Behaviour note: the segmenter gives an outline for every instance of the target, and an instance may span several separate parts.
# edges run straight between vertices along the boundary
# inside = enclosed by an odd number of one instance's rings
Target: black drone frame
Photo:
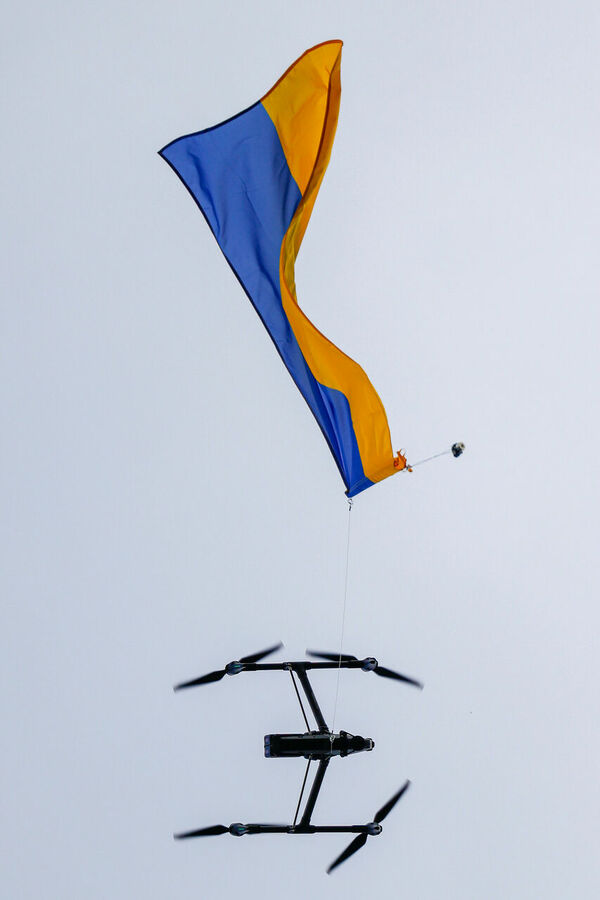
[[[181,839],[229,833],[235,836],[250,834],[298,834],[349,833],[358,835],[327,869],[329,873],[363,846],[369,836],[379,835],[382,830],[381,823],[410,786],[409,780],[378,810],[372,821],[362,825],[312,825],[311,819],[331,758],[373,749],[374,743],[371,739],[344,733],[334,734],[328,727],[306,672],[315,669],[359,669],[422,688],[422,683],[380,666],[375,658],[369,657],[361,660],[349,655],[307,651],[307,654],[327,660],[323,662],[302,661],[275,663],[259,663],[260,659],[281,649],[282,643],[229,663],[225,668],[175,686],[178,690],[221,680],[226,675],[236,675],[246,671],[289,671],[308,732],[302,735],[270,735],[265,738],[265,755],[301,757],[308,759],[293,824],[234,823],[229,826],[217,825],[177,834],[174,838]],[[318,731],[311,731],[294,675],[298,679],[318,726]],[[319,762],[302,814],[299,815],[310,767],[313,761]],[[271,740],[282,752],[268,753]]]

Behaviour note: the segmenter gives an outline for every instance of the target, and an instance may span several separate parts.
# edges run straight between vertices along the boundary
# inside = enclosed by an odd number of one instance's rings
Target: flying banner
[[[294,265],[330,156],[337,124],[341,90],[340,81],[341,41],[328,41],[305,52],[262,99],[244,111],[218,125],[174,140],[159,151],[192,195],[206,219],[220,247],[270,335],[284,363],[316,419],[332,453],[350,497],[406,467],[406,460],[400,453],[394,457],[386,414],[380,399],[362,368],[319,332],[297,304]]]

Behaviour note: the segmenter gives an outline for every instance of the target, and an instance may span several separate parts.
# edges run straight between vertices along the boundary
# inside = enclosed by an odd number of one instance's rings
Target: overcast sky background
[[[258,897],[399,897],[419,900],[594,898],[600,895],[598,657],[598,290],[600,285],[599,10],[597,2],[265,2],[15,3],[4,11],[1,184],[6,216],[2,252],[2,432],[2,896],[75,900]],[[468,451],[384,482],[358,497],[353,510],[345,649],[425,680],[423,693],[357,672],[343,673],[335,727],[375,738],[375,752],[331,763],[314,822],[366,822],[408,776],[414,784],[377,838],[329,879],[323,871],[347,843],[344,836],[214,838],[175,844],[171,832],[218,823],[292,820],[304,762],[263,759],[263,734],[303,728],[287,675],[248,675],[176,696],[170,686],[282,639],[292,660],[310,646],[336,650],[340,636],[347,512],[343,486],[324,440],[195,205],[156,151],[176,136],[217,123],[257,101],[304,49],[329,38],[344,39],[341,112],[332,158],[296,268],[299,302],[318,327],[364,367],[386,406],[394,445],[416,460],[464,439]],[[326,717],[334,710],[335,678],[313,677]]]

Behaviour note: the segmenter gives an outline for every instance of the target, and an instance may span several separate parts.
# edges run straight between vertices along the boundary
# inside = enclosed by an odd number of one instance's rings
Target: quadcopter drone
[[[267,649],[229,663],[222,669],[175,686],[175,691],[221,680],[226,675],[236,675],[242,672],[283,670],[289,672],[307,729],[305,733],[265,735],[264,752],[267,758],[287,757],[307,759],[307,765],[293,822],[289,825],[233,823],[229,826],[215,825],[174,835],[176,840],[229,833],[235,836],[250,834],[296,834],[351,833],[357,835],[327,869],[328,874],[365,845],[368,836],[378,836],[382,830],[381,824],[411,784],[409,780],[378,810],[372,821],[362,825],[311,825],[311,818],[330,760],[336,756],[344,757],[358,752],[374,750],[374,740],[342,731],[333,734],[326,723],[306,672],[312,669],[359,669],[387,678],[398,680],[422,689],[423,685],[418,681],[381,666],[375,658],[360,659],[352,655],[306,651],[307,655],[326,661],[322,662],[303,661],[259,664],[258,662],[284,646],[280,643]],[[319,764],[303,812],[299,815],[310,767],[314,759]],[[297,683],[296,676],[316,720],[317,730],[311,730]]]

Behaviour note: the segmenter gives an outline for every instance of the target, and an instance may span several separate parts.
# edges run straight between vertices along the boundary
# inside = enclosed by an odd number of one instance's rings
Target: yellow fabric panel
[[[307,52],[292,66],[262,102],[276,127],[291,171],[302,194],[302,199],[282,243],[280,259],[280,279],[283,306],[301,350],[317,381],[323,385],[341,391],[348,399],[355,433],[365,475],[372,481],[377,482],[399,471],[402,466],[394,457],[386,414],[380,399],[362,368],[319,332],[298,306],[295,287],[294,265],[331,152],[337,124],[341,90],[340,75],[341,41],[320,45]]]
[[[327,105],[330,74],[335,65],[339,69],[342,41],[331,41],[319,45],[307,51],[292,65],[262,100],[263,105],[275,125],[292,175],[302,195],[304,194],[312,174],[319,147]]]

